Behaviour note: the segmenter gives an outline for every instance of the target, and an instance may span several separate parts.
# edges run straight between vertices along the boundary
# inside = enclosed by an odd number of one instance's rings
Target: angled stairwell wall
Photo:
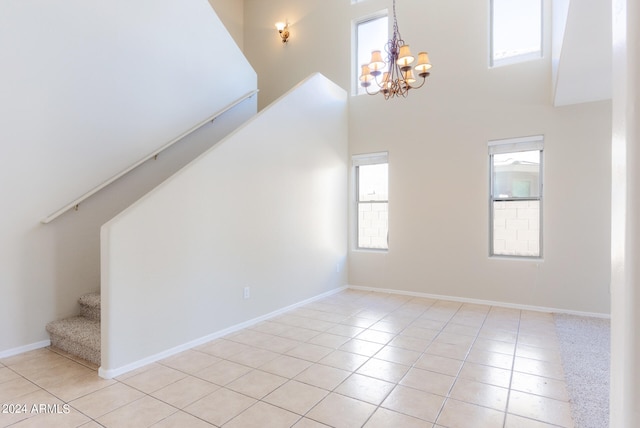
[[[345,262],[347,247],[347,116],[345,91],[319,74],[315,74],[290,91],[220,143],[102,227],[102,356],[101,377],[111,377],[213,338],[225,331],[324,293],[336,291],[346,284]],[[243,299],[243,287],[250,287],[250,299]]]
[[[39,224],[42,219],[170,141],[245,94],[257,88],[257,76],[206,0],[114,0],[107,2],[85,2],[74,0],[8,0],[0,2],[0,198],[4,212],[0,218],[0,325],[13,326],[0,333],[0,358],[49,344],[45,325],[51,321],[78,313],[77,297],[100,287],[99,227],[256,113],[256,97],[251,98],[169,149],[81,204],[79,211],[71,211],[47,225]]]

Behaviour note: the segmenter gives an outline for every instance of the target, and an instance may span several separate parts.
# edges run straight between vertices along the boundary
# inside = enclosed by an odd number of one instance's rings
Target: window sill
[[[390,251],[388,249],[360,248],[353,248],[350,252],[363,253],[386,254]]]
[[[490,255],[489,258],[491,260],[499,260],[518,261],[538,263],[543,263],[545,259],[541,257],[525,256],[518,256],[498,255]]]

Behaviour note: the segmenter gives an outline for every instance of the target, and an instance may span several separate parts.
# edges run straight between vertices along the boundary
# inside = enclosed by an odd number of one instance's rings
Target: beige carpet
[[[572,411],[576,428],[605,428],[609,426],[610,326],[610,320],[559,314],[555,314],[556,331],[561,345],[561,352],[567,385],[571,399]]]

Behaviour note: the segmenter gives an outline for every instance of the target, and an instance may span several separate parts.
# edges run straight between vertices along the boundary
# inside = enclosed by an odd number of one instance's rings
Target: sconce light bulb
[[[276,22],[275,26],[279,33],[283,43],[287,43],[289,36],[288,24],[285,22]]]

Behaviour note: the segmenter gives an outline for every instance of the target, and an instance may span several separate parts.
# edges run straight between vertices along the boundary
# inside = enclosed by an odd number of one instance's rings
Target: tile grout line
[[[512,362],[511,366],[509,384],[507,392],[507,400],[506,398],[504,417],[503,424],[503,428],[506,428],[507,416],[508,418],[509,403],[511,395],[513,379],[514,372],[516,360],[516,355],[518,347],[518,343],[520,338],[520,331],[522,320],[522,311],[519,311],[518,324],[516,339],[514,346],[514,350]]]

